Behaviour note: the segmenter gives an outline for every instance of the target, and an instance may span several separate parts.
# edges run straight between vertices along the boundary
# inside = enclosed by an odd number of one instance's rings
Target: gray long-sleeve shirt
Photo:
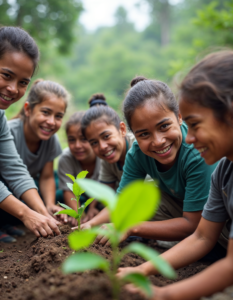
[[[8,127],[6,118],[3,110],[0,110],[0,177],[1,175],[0,184],[0,202],[1,202],[12,193],[8,189],[5,185],[5,182],[9,188],[18,199],[21,195],[28,190],[33,188],[37,189],[34,181],[29,174],[27,168],[23,163],[17,151],[14,143],[13,138]]]

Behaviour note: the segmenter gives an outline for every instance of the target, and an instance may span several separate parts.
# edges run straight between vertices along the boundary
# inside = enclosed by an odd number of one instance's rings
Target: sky
[[[140,31],[144,29],[148,25],[150,21],[149,14],[149,9],[148,5],[144,2],[139,0],[83,0],[82,2],[84,7],[84,11],[80,18],[80,23],[85,26],[86,30],[93,31],[101,26],[110,26],[114,25],[114,14],[117,8],[121,6],[125,7],[128,12],[128,17],[129,21],[134,23],[136,30]],[[183,0],[170,0],[170,3],[175,4]],[[136,4],[141,2],[140,8],[136,7]]]

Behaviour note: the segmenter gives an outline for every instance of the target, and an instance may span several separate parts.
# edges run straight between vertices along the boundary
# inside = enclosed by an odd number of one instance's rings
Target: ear
[[[178,122],[180,126],[181,126],[183,122],[181,113],[179,111],[178,118]]]
[[[126,125],[124,122],[120,122],[120,131],[122,135],[122,137],[125,137],[127,132]]]
[[[31,108],[30,107],[29,102],[25,102],[24,107],[24,113],[26,117],[29,117],[31,112]]]

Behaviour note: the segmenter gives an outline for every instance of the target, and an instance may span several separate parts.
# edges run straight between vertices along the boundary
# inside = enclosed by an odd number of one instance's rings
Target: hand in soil
[[[27,228],[31,231],[38,237],[43,236],[43,237],[47,237],[49,235],[53,235],[54,231],[56,235],[60,235],[60,231],[58,227],[57,226],[58,222],[52,217],[50,215],[47,217],[34,211],[30,209],[29,210],[26,216],[23,216],[22,221]]]
[[[92,227],[90,223],[89,222],[85,222],[87,223],[81,224],[81,230],[88,229],[90,229]],[[72,230],[74,230],[78,229],[78,227],[73,227]]]
[[[78,224],[78,222],[75,218],[68,216],[68,222],[71,227],[77,226]]]
[[[129,274],[134,273],[139,273],[145,275],[147,274],[144,274],[143,270],[140,269],[140,266],[136,266],[138,267],[130,267],[122,268],[118,268],[116,276],[119,278],[122,278]]]
[[[110,246],[110,242],[108,237],[100,235],[99,234],[96,238],[94,243],[96,244],[100,244],[104,246],[104,245],[109,246]],[[121,242],[125,240],[129,237],[130,233],[129,231],[125,233],[122,237],[120,241]],[[113,224],[103,224],[100,228],[105,230],[109,230],[109,226],[113,226]]]
[[[99,213],[98,209],[94,208],[89,208],[89,209],[86,215],[82,218],[81,223],[85,223],[92,219],[93,218]]]
[[[152,285],[151,287],[153,292],[153,296],[150,298],[148,299],[153,300],[167,300],[168,298],[163,291],[164,291],[164,287],[163,289]],[[129,292],[133,294],[138,294],[142,296],[146,297],[145,293],[139,288],[132,284],[128,284],[123,288]]]
[[[63,214],[54,216],[55,213],[59,211],[64,210],[65,209],[56,205],[50,205],[52,206],[48,206],[46,207],[50,215],[56,219],[56,220],[60,221],[65,224],[68,223],[68,218],[66,214]]]

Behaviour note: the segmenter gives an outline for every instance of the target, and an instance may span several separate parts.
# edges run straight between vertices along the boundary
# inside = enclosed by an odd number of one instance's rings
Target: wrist
[[[17,216],[16,216],[20,221],[24,222],[24,219],[30,214],[31,210],[28,206],[24,205],[20,207],[17,213]]]

